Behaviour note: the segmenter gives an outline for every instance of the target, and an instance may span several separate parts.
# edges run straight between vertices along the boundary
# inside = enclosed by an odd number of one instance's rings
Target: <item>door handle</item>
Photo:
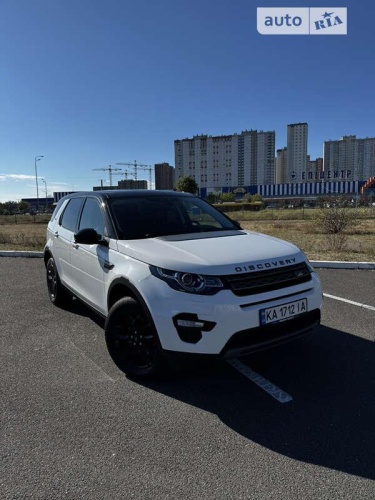
[[[78,249],[79,248],[79,244],[75,243],[72,244],[73,248]]]

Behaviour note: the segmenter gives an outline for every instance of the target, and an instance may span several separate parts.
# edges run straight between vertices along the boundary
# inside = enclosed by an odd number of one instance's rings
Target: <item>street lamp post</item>
[[[44,182],[45,188],[45,206],[44,210],[46,213],[47,209],[47,184],[45,179],[43,177],[42,180],[43,184]]]
[[[44,190],[47,198],[47,184],[45,179],[43,178],[41,179],[45,186],[45,190]]]
[[[42,155],[40,155],[35,157],[35,174],[36,182],[37,200],[37,213],[39,210],[39,192],[38,183],[37,166],[37,161],[41,161],[39,160],[45,156]]]

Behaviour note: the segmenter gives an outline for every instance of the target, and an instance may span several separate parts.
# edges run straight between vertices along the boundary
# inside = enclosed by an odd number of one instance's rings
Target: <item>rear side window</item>
[[[69,202],[63,213],[61,218],[60,225],[69,230],[74,231],[76,230],[80,211],[83,199],[81,198],[72,198]]]
[[[55,208],[54,209],[53,213],[52,213],[50,221],[54,221],[53,220],[57,215],[57,214],[65,201],[63,198],[59,200]]]

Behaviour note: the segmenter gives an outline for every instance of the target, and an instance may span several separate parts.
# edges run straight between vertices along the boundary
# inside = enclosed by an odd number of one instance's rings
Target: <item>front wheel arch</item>
[[[153,319],[147,304],[141,293],[139,291],[136,286],[125,277],[117,277],[111,284],[108,291],[107,300],[108,313],[116,302],[125,297],[130,297],[139,302],[153,324]]]

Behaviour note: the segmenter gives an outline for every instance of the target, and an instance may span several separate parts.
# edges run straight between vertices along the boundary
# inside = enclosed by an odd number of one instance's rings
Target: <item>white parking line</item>
[[[88,365],[94,366],[97,370],[104,378],[104,379],[108,380],[112,382],[116,382],[116,380],[111,377],[96,363],[86,354],[70,339],[68,339],[69,343],[76,348],[76,349],[80,355],[82,357],[90,364]]]
[[[283,391],[275,385],[254,371],[246,365],[237,359],[227,360],[228,364],[229,364],[265,391],[274,398],[281,403],[285,403],[289,402],[293,400],[292,396],[287,393]]]
[[[340,297],[339,297],[325,293],[322,295],[328,298],[329,298],[347,303],[366,309],[373,311],[375,311],[375,307],[373,306],[368,305],[360,303],[347,299]]]

